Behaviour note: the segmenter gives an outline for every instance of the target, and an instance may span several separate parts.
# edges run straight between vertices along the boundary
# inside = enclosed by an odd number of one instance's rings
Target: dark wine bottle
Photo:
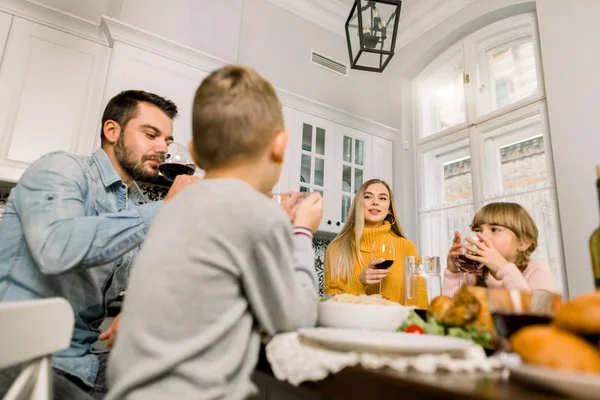
[[[598,227],[593,233],[590,238],[590,242],[589,242],[591,258],[594,276],[595,284],[596,289],[600,289],[600,227]],[[598,194],[598,200],[600,205],[600,164],[596,165],[597,175],[597,183],[596,183]]]

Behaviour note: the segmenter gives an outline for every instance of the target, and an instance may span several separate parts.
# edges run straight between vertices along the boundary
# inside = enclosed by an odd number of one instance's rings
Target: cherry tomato
[[[412,324],[407,327],[405,331],[407,333],[424,334],[424,330],[418,325],[416,324]]]

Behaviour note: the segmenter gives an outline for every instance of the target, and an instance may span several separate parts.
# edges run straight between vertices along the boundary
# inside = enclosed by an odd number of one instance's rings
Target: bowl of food
[[[339,294],[319,302],[318,311],[318,325],[326,327],[391,331],[395,331],[404,321],[413,307],[406,307],[376,295],[371,296],[363,295]]]

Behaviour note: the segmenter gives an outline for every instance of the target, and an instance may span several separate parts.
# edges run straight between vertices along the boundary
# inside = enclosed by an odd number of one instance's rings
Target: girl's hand
[[[375,266],[386,260],[384,259],[378,259],[370,262],[363,271],[359,274],[358,279],[363,286],[379,283],[383,278],[385,278],[390,271],[389,269],[379,269],[375,268]]]
[[[505,265],[509,263],[495,248],[490,239],[478,232],[477,235],[479,242],[471,238],[466,238],[466,241],[474,246],[460,245],[468,251],[466,257],[472,260],[483,263],[490,271],[490,272],[496,279],[496,273]]]
[[[452,247],[450,249],[448,253],[447,260],[447,267],[449,271],[455,273],[460,272],[456,265],[454,261],[454,256],[459,256],[463,253],[460,250],[461,246],[460,241],[461,241],[460,232],[455,232],[454,238],[452,243]]]

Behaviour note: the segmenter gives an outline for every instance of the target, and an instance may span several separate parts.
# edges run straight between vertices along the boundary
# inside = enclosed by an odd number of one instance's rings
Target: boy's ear
[[[103,132],[105,140],[111,144],[115,144],[118,140],[121,133],[121,128],[117,121],[109,120],[104,123],[103,128]]]
[[[189,144],[188,142],[188,150],[194,162],[200,169],[204,169],[201,165],[196,154],[194,149],[193,140],[190,140]]]
[[[276,133],[274,137],[272,142],[271,153],[272,158],[275,163],[282,164],[284,159],[285,152],[287,145],[289,137],[289,130],[283,130],[277,133]]]

